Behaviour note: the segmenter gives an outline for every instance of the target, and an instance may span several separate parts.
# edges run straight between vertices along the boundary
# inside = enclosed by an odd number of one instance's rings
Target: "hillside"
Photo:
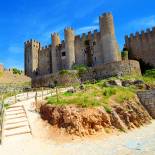
[[[31,81],[32,80],[28,77],[22,74],[21,75],[17,74],[14,74],[10,71],[5,71],[2,73],[0,73],[0,85],[5,84],[21,84],[30,83]]]

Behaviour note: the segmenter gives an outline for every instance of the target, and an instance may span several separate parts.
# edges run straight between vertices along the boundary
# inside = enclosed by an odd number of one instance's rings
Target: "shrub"
[[[128,51],[123,51],[121,54],[123,60],[128,60]]]
[[[13,74],[17,74],[21,75],[22,73],[22,71],[16,68],[13,68]]]
[[[69,74],[71,73],[67,70],[62,70],[58,73],[61,75]]]
[[[109,97],[116,94],[116,89],[112,88],[104,88],[103,93],[104,96]]]
[[[73,69],[78,71],[79,76],[82,76],[80,75],[84,73],[87,72],[88,68],[88,67],[84,65],[73,65],[72,69],[73,67]]]
[[[145,74],[143,75],[145,76],[155,78],[155,69],[150,69],[152,70],[146,70]]]

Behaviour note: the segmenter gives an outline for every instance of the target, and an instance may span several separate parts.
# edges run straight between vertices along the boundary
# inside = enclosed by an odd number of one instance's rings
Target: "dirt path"
[[[32,130],[32,136],[29,134],[11,137],[7,137],[4,141],[3,145],[0,148],[0,154],[3,155],[35,155],[33,154],[42,155],[88,155],[86,154],[93,155],[155,155],[155,121],[151,122],[153,123],[139,129],[134,130],[127,133],[123,133],[119,135],[115,135],[107,137],[101,137],[97,139],[92,139],[74,140],[69,142],[63,143],[57,143],[54,139],[50,138],[58,135],[48,123],[42,120],[38,114],[33,111],[32,103],[34,102],[34,99],[29,99],[31,100],[19,102],[15,105],[22,105],[25,107],[28,117]],[[61,139],[61,132],[59,136]]]

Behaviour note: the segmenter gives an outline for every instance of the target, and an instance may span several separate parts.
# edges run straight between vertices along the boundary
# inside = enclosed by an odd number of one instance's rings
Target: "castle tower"
[[[52,51],[51,55],[52,59],[51,57],[52,61],[52,62],[51,65],[52,63],[51,69],[52,67],[52,72],[54,73],[58,72],[57,62],[58,64],[57,59],[57,47],[60,43],[60,37],[58,33],[54,33],[52,36],[52,45],[51,49],[52,47],[51,51]]]
[[[116,61],[119,61],[121,58],[119,52],[119,47],[117,42],[115,36],[114,26],[113,17],[111,13],[106,13],[101,16],[100,17],[100,24],[101,38],[101,42],[103,54],[103,63],[108,63]]]
[[[40,43],[38,41],[32,40],[30,40],[24,43],[24,51],[25,67],[25,75],[30,76],[28,77],[33,77],[37,75],[38,73],[38,60],[40,48]]]
[[[66,55],[67,69],[71,69],[73,64],[75,63],[75,49],[74,42],[75,38],[74,31],[72,28],[67,28],[64,30],[65,36],[65,45]]]

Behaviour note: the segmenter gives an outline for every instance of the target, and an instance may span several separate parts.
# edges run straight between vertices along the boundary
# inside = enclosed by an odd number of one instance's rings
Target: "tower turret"
[[[41,46],[40,47],[40,42],[31,39],[31,40],[25,42],[24,45],[24,51],[25,67],[25,75],[29,76],[30,77],[36,76],[38,73],[38,60],[40,48]]]
[[[72,28],[67,28],[64,30],[65,36],[65,45],[66,55],[67,69],[71,69],[73,64],[75,63],[75,51],[74,42],[75,38],[74,31]]]
[[[54,33],[53,35],[52,33],[52,45],[51,49],[52,47],[51,52],[52,52],[51,55],[52,59],[51,57],[52,61],[52,62],[51,65],[52,63],[51,69],[52,67],[52,72],[55,73],[58,71],[58,67],[57,62],[58,64],[57,59],[57,47],[60,43],[60,37],[58,33]]]
[[[119,61],[121,59],[120,56],[119,51],[119,47],[115,37],[115,33],[114,26],[113,17],[111,13],[106,13],[101,16],[100,17],[100,26],[101,36],[101,40],[103,55],[103,63],[111,63],[109,62]]]

